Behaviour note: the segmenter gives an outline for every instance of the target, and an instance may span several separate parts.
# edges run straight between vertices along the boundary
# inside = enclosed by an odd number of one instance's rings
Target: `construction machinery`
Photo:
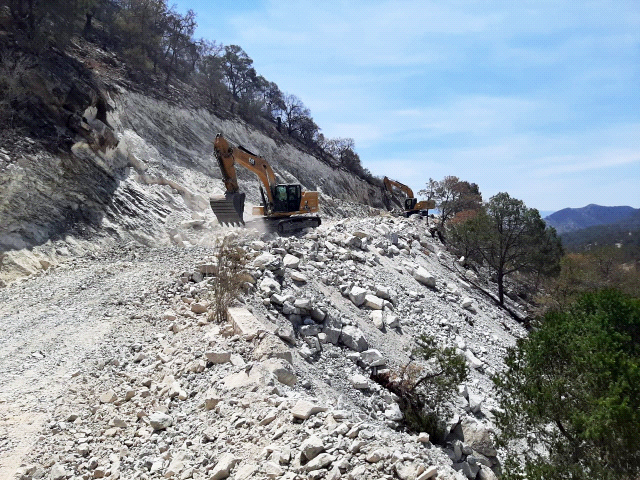
[[[309,227],[315,228],[321,224],[321,217],[310,215],[319,211],[318,192],[312,191],[303,191],[300,184],[277,184],[275,174],[269,163],[262,157],[253,153],[241,146],[233,147],[219,132],[216,136],[214,144],[215,155],[220,167],[226,190],[224,195],[210,197],[211,208],[221,224],[244,225],[243,215],[244,211],[245,193],[240,192],[235,168],[236,164],[241,166],[256,174],[261,183],[260,190],[262,205],[253,207],[252,213],[263,218],[280,233],[287,233]]]
[[[419,201],[414,197],[412,189],[406,185],[394,180],[392,180],[385,176],[383,180],[385,188],[391,195],[395,195],[397,189],[404,193],[406,197],[404,200],[404,210],[403,214],[407,217],[414,214],[418,213],[423,216],[427,215],[429,209],[435,208],[435,201],[431,200]]]

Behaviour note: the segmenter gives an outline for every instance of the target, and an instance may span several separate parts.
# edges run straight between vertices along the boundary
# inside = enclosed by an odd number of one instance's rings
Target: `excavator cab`
[[[278,184],[273,187],[272,195],[273,197],[273,212],[295,212],[299,210],[302,196],[302,192],[301,185],[297,184]]]
[[[414,210],[417,203],[417,199],[415,198],[406,198],[404,203],[405,211],[410,211]]]

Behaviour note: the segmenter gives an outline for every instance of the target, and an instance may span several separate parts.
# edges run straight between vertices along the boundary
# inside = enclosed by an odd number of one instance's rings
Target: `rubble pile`
[[[70,377],[65,395],[58,399],[45,430],[17,479],[141,479],[162,478],[215,480],[227,478],[310,479],[494,479],[501,469],[492,433],[492,387],[489,376],[501,368],[503,353],[525,330],[474,289],[463,277],[470,276],[428,232],[425,219],[382,216],[328,222],[312,231],[285,238],[249,231],[235,235],[249,257],[247,280],[239,302],[229,309],[228,323],[211,322],[211,286],[216,280],[216,259],[212,254],[195,258],[191,270],[174,272],[172,282],[156,286],[156,295],[163,300],[164,314],[141,310],[130,319],[137,332],[126,340],[107,341]],[[446,445],[432,445],[426,432],[407,432],[397,397],[370,378],[372,374],[400,368],[409,362],[415,338],[422,333],[434,337],[443,346],[455,346],[468,361],[471,376],[451,401],[455,414],[448,421],[450,433]]]

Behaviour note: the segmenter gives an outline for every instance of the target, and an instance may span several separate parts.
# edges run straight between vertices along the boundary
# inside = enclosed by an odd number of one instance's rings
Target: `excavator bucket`
[[[227,225],[244,225],[243,215],[245,199],[245,193],[226,193],[228,194],[210,197],[210,205],[220,224]]]

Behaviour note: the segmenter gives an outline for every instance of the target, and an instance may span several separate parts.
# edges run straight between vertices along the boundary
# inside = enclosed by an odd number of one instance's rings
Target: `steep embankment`
[[[183,242],[175,228],[187,221],[194,227],[217,223],[208,204],[208,196],[222,192],[219,169],[212,155],[212,143],[217,132],[223,132],[229,139],[265,156],[283,182],[300,182],[307,190],[318,189],[321,193],[325,213],[335,213],[333,198],[382,208],[380,190],[348,172],[336,169],[282,140],[275,140],[238,119],[218,117],[207,111],[137,93],[110,69],[106,60],[92,51],[92,59],[55,55],[47,59],[16,56],[15,62],[29,63],[29,68],[19,75],[27,99],[21,109],[25,135],[7,132],[0,147],[0,254],[0,282],[6,282],[17,276],[28,274],[56,263],[63,255],[50,242],[71,236],[78,240],[99,235],[105,242],[134,240],[149,245]],[[241,188],[248,193],[247,209],[259,201],[257,179],[247,172],[240,172]]]

